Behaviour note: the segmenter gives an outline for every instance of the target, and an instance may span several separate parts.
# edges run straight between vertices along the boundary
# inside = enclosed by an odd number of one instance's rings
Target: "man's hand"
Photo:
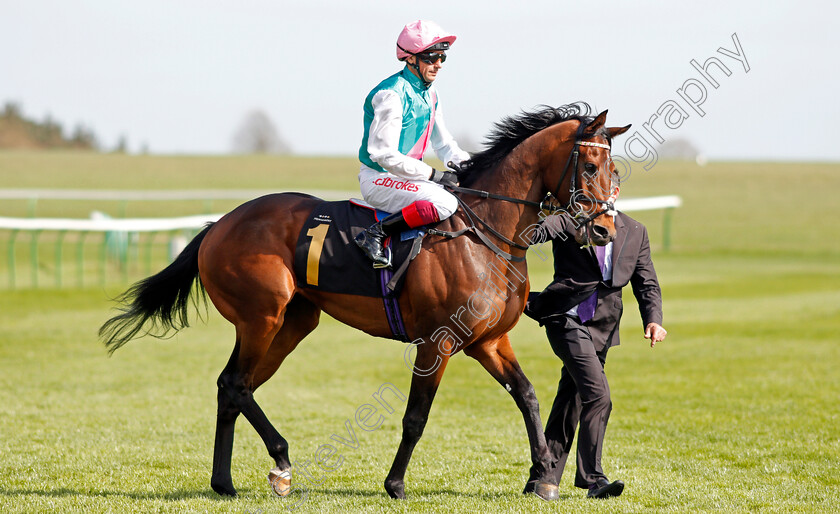
[[[457,174],[452,172],[446,171],[439,171],[433,169],[430,179],[433,182],[435,182],[445,186],[447,185],[452,186],[458,186],[458,179]]]
[[[645,328],[645,332],[644,337],[651,340],[650,344],[652,349],[656,343],[664,340],[668,332],[660,325],[652,322],[648,324]]]

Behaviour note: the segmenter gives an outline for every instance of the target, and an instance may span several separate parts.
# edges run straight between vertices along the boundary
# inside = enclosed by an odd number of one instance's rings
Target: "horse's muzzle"
[[[593,244],[599,246],[604,246],[615,239],[615,229],[599,225],[591,221],[590,221],[579,228],[576,234],[576,240],[579,244],[584,245]]]

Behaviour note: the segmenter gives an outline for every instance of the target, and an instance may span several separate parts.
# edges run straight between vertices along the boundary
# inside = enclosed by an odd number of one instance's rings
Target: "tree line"
[[[82,124],[78,124],[68,131],[49,115],[40,121],[24,115],[21,105],[16,102],[6,102],[0,114],[0,149],[66,149],[100,151],[104,150],[99,139],[92,129]],[[281,135],[268,115],[260,109],[254,109],[245,115],[232,136],[232,149],[233,153],[253,154],[257,153],[280,154],[292,153],[291,147]],[[111,151],[121,153],[128,152],[127,138],[123,135]],[[143,154],[149,151],[144,144]]]
[[[67,133],[61,124],[48,115],[42,122],[28,118],[23,114],[20,104],[13,102],[7,102],[0,113],[0,148],[21,149],[62,149],[99,150],[100,146],[97,137],[91,129],[79,123]]]

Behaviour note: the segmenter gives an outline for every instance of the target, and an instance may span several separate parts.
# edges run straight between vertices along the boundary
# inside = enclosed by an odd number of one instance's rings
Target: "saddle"
[[[323,202],[317,205],[305,222],[297,240],[294,262],[294,271],[298,286],[325,292],[383,298],[396,337],[405,340],[405,329],[399,330],[402,323],[396,300],[401,290],[409,263],[419,253],[425,232],[416,229],[403,232],[399,237],[391,237],[385,240],[386,251],[391,251],[393,269],[373,269],[371,262],[354,242],[355,235],[390,214],[378,210],[360,200],[354,199],[347,201]]]

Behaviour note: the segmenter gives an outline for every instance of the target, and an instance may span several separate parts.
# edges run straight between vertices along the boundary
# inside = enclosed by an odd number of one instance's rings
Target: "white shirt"
[[[606,282],[612,279],[612,257],[613,243],[611,240],[605,247],[605,258],[604,269],[602,272],[602,279]],[[578,305],[576,305],[569,310],[565,313],[573,316],[577,316]]]

